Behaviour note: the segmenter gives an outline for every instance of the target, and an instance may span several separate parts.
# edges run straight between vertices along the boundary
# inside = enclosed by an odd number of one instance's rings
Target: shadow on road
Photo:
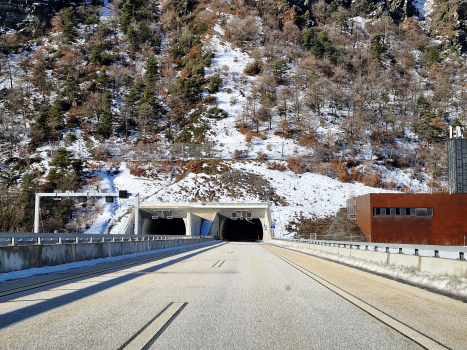
[[[129,273],[128,275],[122,276],[87,287],[65,295],[43,301],[37,304],[29,306],[13,311],[0,314],[0,329],[2,329],[16,323],[50,310],[58,308],[70,303],[87,297],[107,289],[132,280],[139,277],[143,274],[153,272],[175,264],[182,261],[221,246],[217,244],[214,246],[200,250],[182,257],[175,258],[168,261],[135,273]],[[134,265],[117,268],[114,270],[93,274],[93,275],[66,281],[58,284],[63,285],[94,277],[137,266],[135,263]],[[46,289],[52,288],[57,288],[57,284],[46,286]],[[35,289],[28,294],[34,294],[43,288]],[[142,264],[150,262],[146,260]],[[20,296],[24,296],[23,291]],[[199,247],[194,248],[199,250]]]

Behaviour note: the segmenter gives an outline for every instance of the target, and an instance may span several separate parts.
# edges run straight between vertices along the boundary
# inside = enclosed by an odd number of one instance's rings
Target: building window
[[[434,212],[433,208],[373,208],[373,216],[433,216]]]

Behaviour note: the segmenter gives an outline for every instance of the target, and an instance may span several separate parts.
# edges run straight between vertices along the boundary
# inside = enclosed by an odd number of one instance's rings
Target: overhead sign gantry
[[[83,203],[87,202],[88,198],[105,198],[106,203],[113,203],[115,197],[126,199],[131,196],[135,197],[136,201],[135,222],[135,232],[138,232],[139,216],[139,193],[134,194],[129,193],[125,190],[121,190],[118,192],[112,193],[100,192],[97,189],[93,191],[77,193],[78,192],[64,192],[56,191],[53,193],[35,193],[35,206],[34,229],[34,233],[39,233],[40,204],[40,197],[51,197],[56,200],[60,200],[63,198],[77,198],[78,202]]]

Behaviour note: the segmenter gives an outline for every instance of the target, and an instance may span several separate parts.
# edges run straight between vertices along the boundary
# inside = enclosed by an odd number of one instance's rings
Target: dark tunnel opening
[[[185,224],[183,218],[163,219],[164,218],[154,219],[149,219],[145,218],[143,223],[142,232],[143,235],[186,235],[186,229]]]
[[[254,241],[263,239],[263,231],[261,221],[258,219],[252,219],[251,221],[236,219],[238,220],[232,220],[229,218],[223,218],[220,228],[220,236],[221,240],[230,241]]]

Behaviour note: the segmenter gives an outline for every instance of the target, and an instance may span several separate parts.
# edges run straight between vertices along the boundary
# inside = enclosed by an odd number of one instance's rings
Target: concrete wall
[[[0,247],[0,273],[15,271],[36,267],[52,266],[67,263],[122,255],[166,248],[194,244],[204,242],[212,241],[212,237],[200,237],[191,239],[177,239],[146,241],[116,242],[104,242],[72,244],[36,245]]]
[[[201,232],[202,218],[190,212],[187,213],[187,218],[183,219],[185,223],[186,227],[186,235],[193,236],[200,236]]]
[[[218,236],[220,231],[220,221],[222,220],[219,215],[219,214],[216,213],[212,224],[210,229],[208,233],[209,236]]]
[[[395,266],[408,268],[416,271],[457,278],[467,277],[467,260],[459,260],[420,256],[381,252],[370,251],[340,247],[328,246],[314,244],[295,242],[289,242],[273,240],[270,243],[276,243],[280,246],[312,254],[314,250],[344,256],[351,257],[367,261]]]

